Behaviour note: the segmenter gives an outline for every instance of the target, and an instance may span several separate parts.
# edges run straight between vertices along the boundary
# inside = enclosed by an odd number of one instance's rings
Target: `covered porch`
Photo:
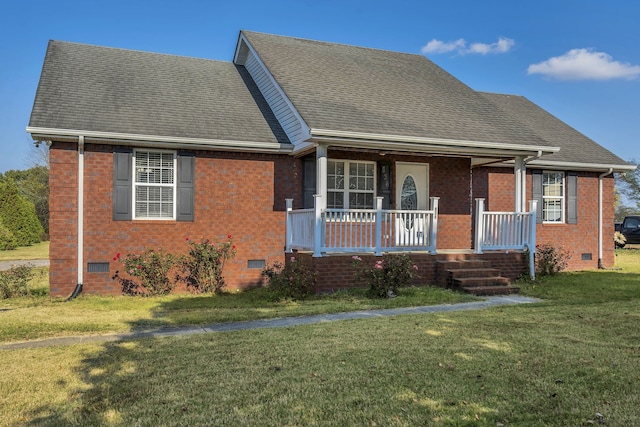
[[[376,209],[336,209],[322,208],[322,195],[314,195],[315,205],[312,209],[293,209],[293,199],[286,199],[286,252],[298,251],[309,252],[314,258],[343,254],[371,254],[375,256],[393,252],[432,254],[471,254],[480,255],[486,252],[504,252],[515,251],[528,252],[528,272],[531,277],[535,279],[534,257],[536,242],[536,219],[537,201],[529,201],[529,210],[525,212],[489,212],[484,209],[484,199],[475,199],[475,219],[473,247],[443,250],[437,250],[439,197],[430,197],[430,210],[399,210],[382,208],[383,197],[376,197]]]

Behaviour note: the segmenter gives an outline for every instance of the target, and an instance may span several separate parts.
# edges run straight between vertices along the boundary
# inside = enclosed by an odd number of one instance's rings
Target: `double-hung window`
[[[134,219],[174,219],[176,215],[176,153],[169,151],[147,150],[134,150],[134,157]]]
[[[337,160],[329,160],[327,163],[327,207],[341,209],[373,209],[375,197],[375,162]]]
[[[543,222],[550,223],[564,223],[565,199],[565,195],[564,172],[544,171],[542,175],[542,182]]]

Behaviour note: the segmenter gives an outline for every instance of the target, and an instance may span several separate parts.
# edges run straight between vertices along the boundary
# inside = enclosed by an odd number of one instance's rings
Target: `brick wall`
[[[578,224],[537,224],[537,244],[547,243],[557,246],[561,246],[570,251],[572,256],[569,262],[568,269],[573,270],[596,269],[598,264],[598,173],[588,172],[579,172],[577,185],[578,215]],[[474,185],[477,174],[479,182],[486,175],[488,191],[485,196],[486,200],[485,205],[487,210],[500,211],[512,211],[514,204],[514,179],[512,170],[505,168],[483,168],[477,173],[474,169]],[[613,243],[614,201],[614,180],[610,175],[603,179],[603,266],[608,267],[614,266],[615,256]],[[532,196],[532,175],[528,170],[526,187],[527,191],[526,200],[530,200]],[[583,254],[590,254],[592,260],[582,260]]]
[[[84,293],[119,294],[121,290],[118,283],[111,278],[122,264],[113,260],[115,254],[139,253],[146,248],[161,248],[174,253],[184,253],[187,249],[186,239],[221,241],[230,233],[237,247],[237,256],[225,265],[225,277],[230,288],[248,287],[261,282],[261,269],[248,269],[248,260],[263,260],[268,264],[283,260],[285,233],[285,197],[301,201],[300,177],[301,165],[299,160],[286,155],[210,152],[197,152],[195,163],[195,222],[157,221],[112,221],[112,198],[113,152],[110,146],[88,144],[85,148]],[[77,280],[76,259],[77,145],[54,143],[51,150],[51,285],[51,296],[67,296],[73,291]],[[109,273],[86,273],[86,262],[109,262]]]
[[[67,296],[73,291],[77,282],[77,178],[77,161],[78,157],[76,144],[58,142],[54,142],[51,147],[49,156],[50,168],[49,178],[50,192],[49,206],[50,210],[50,257],[51,261],[49,279],[51,296]]]

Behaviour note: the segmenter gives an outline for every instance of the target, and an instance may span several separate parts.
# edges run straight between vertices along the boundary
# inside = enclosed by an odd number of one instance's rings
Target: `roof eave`
[[[527,164],[531,166],[571,170],[589,171],[600,172],[605,172],[611,169],[614,172],[620,172],[618,173],[635,171],[638,166],[628,164],[624,165],[618,164],[594,163],[575,162],[553,161],[541,159],[532,161]]]
[[[439,154],[465,154],[510,156],[523,155],[551,154],[560,151],[560,147],[514,144],[494,142],[456,140],[450,139],[408,136],[337,131],[320,129],[311,129],[311,142],[322,143],[357,148],[369,148],[383,150],[401,150],[417,152],[431,152]]]
[[[112,145],[134,145],[143,147],[164,147],[176,149],[200,149],[234,151],[289,153],[293,150],[292,144],[272,142],[244,141],[198,138],[134,134],[108,132],[46,128],[27,126],[26,131],[31,134],[34,140],[54,140],[58,138],[78,138],[83,135],[86,142],[102,143]]]

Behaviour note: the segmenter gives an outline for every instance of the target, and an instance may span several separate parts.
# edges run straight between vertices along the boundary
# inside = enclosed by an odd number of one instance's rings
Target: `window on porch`
[[[375,197],[375,162],[337,160],[329,160],[327,163],[327,207],[338,209],[373,209]]]

